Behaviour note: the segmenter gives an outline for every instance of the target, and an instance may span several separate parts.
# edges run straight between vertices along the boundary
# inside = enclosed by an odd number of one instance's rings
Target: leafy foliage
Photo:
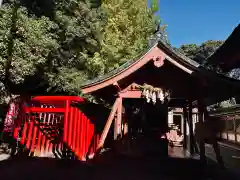
[[[62,0],[58,0],[55,7],[56,13],[54,19],[54,23],[58,24],[59,28],[56,32],[60,46],[52,53],[51,64],[51,68],[47,69],[45,74],[48,78],[50,85],[50,89],[54,91],[64,92],[72,94],[79,93],[81,83],[90,78],[98,75],[101,70],[101,59],[99,59],[95,56],[96,52],[99,52],[99,40],[98,33],[101,11],[95,9],[91,9],[89,4],[79,0],[70,0],[66,1]],[[93,57],[99,61],[92,61]]]
[[[129,0],[102,0],[102,7],[107,14],[108,18],[107,22],[101,30],[102,37],[100,54],[96,53],[95,57],[102,58],[102,67],[105,67],[104,72],[107,72],[117,67],[127,61],[133,58],[143,50],[147,46],[147,42],[149,37],[154,31],[156,27],[156,20],[153,12],[147,5],[147,0],[137,0],[133,1]],[[95,63],[99,60],[95,59]],[[154,6],[155,10],[156,10],[156,6]]]
[[[31,76],[37,73],[37,68],[44,65],[46,63],[48,55],[52,50],[58,46],[54,32],[58,25],[52,22],[46,17],[29,17],[26,8],[21,7],[17,8],[9,4],[4,4],[0,10],[0,61],[1,83],[1,87],[2,93],[5,93],[7,86],[11,86],[15,87],[24,83],[26,77]],[[14,11],[12,10],[16,11],[13,19]],[[7,67],[8,63],[10,63],[8,69]],[[7,79],[7,82],[4,80]]]
[[[187,44],[180,46],[179,50],[184,54],[190,58],[194,60],[204,66],[207,64],[206,59],[216,51],[216,49],[222,45],[223,41],[218,41],[210,40],[208,41],[207,41],[198,46],[199,45],[193,44]]]
[[[79,94],[81,84],[87,80],[100,76],[134,57],[146,47],[149,36],[154,32],[157,20],[154,15],[157,10],[157,1],[153,1],[149,9],[147,5],[147,0],[138,0],[134,1],[126,0],[65,0],[6,0],[0,10],[0,71],[2,76],[0,78],[0,90],[2,93],[2,97],[8,93],[18,94],[23,92],[36,93],[43,93],[47,91],[51,93]]]
[[[154,14],[155,13],[159,10],[159,0],[151,0],[150,3],[150,8]]]

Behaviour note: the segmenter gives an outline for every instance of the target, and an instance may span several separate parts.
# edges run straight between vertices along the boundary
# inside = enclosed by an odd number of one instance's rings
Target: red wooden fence
[[[30,152],[36,156],[49,156],[49,154],[53,155],[64,156],[64,147],[71,151],[79,160],[86,160],[87,156],[93,154],[96,150],[99,138],[99,134],[95,133],[95,126],[93,122],[82,112],[78,105],[84,103],[84,100],[82,98],[73,96],[37,96],[33,98],[28,102],[28,106],[21,106],[20,111],[18,118],[15,122],[14,133],[14,138],[19,140],[20,144],[27,148]]]

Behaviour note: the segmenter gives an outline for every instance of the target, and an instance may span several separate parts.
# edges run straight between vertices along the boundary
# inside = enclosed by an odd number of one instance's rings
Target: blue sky
[[[160,0],[160,6],[158,14],[161,18],[162,22],[168,25],[167,30],[169,39],[172,46],[178,47],[183,44],[187,44],[194,43],[199,44],[207,40],[225,40],[230,34],[233,30],[240,22],[240,0]]]

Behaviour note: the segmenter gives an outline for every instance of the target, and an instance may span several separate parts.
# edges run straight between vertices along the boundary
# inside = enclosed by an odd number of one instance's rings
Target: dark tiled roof
[[[240,23],[234,30],[232,33],[222,45],[216,51],[216,52],[211,55],[207,60],[208,64],[218,66],[224,71],[229,71],[232,69],[236,68],[240,68]]]
[[[112,78],[119,74],[130,67],[131,66],[135,63],[141,60],[141,58],[147,54],[150,50],[156,46],[160,47],[158,48],[162,48],[169,53],[166,53],[170,56],[173,56],[173,58],[177,58],[177,60],[181,63],[185,65],[196,69],[197,68],[200,66],[198,63],[185,56],[176,50],[175,50],[164,40],[159,38],[154,41],[156,42],[151,43],[151,46],[140,54],[135,58],[132,60],[130,60],[125,63],[118,68],[104,75],[99,77],[92,80],[90,80],[83,84],[81,87],[82,88],[88,87],[102,82]]]
[[[187,57],[181,53],[176,49],[173,49],[167,42],[162,39],[156,39],[156,41],[151,41],[151,45],[148,49],[132,60],[129,61],[124,64],[118,68],[110,72],[105,75],[86,82],[85,84],[80,87],[83,88],[90,87],[92,86],[99,83],[103,82],[116,76],[120,74],[124,71],[129,68],[134,64],[142,59],[150,50],[156,46],[157,46],[166,53],[166,55],[173,59],[173,60],[195,72],[201,72],[199,73],[203,75],[208,79],[215,79],[222,86],[226,88],[227,87],[232,90],[231,93],[229,92],[230,93],[223,92],[221,99],[207,97],[209,100],[209,103],[206,104],[213,104],[220,101],[228,99],[230,96],[229,94],[231,94],[231,98],[234,95],[238,94],[240,88],[240,84],[239,81],[225,76],[226,75],[219,74],[215,72],[208,70],[203,67],[198,63]]]
[[[164,49],[167,53],[167,55],[169,55],[174,56],[172,57],[177,59],[175,60],[177,60],[184,64],[188,66],[191,66],[193,68],[197,68],[201,65],[200,64],[184,55],[177,50],[172,47],[167,43],[165,43],[167,42],[160,39],[158,45],[159,47]]]

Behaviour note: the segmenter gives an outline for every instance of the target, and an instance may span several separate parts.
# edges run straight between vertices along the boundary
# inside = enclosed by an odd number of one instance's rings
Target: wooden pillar
[[[126,118],[123,125],[123,135],[125,136],[128,132],[128,123]]]
[[[236,127],[237,129],[236,124],[236,115],[235,115],[233,120],[234,130],[235,143],[237,143],[237,132]]]
[[[200,138],[199,142],[200,156],[200,160],[204,163],[206,163],[205,146],[205,144],[204,139]],[[204,100],[200,99],[198,101],[199,120],[199,124],[202,124],[203,126],[204,120],[204,106],[203,101]]]
[[[97,151],[103,147],[104,143],[110,128],[113,121],[115,115],[119,106],[120,98],[117,98],[113,106],[107,121],[104,128],[100,138],[99,143],[97,147]]]
[[[193,110],[192,106],[192,102],[190,99],[189,104],[189,110],[188,108],[189,112],[188,110],[189,114],[188,112],[189,118],[189,122],[188,120],[189,124],[189,140],[190,146],[189,144],[190,150],[190,154],[193,155],[194,153],[194,142],[193,127],[193,117],[192,110]]]
[[[181,133],[184,134],[184,117],[182,113],[181,116]]]
[[[119,131],[117,130],[117,124],[119,123],[117,122],[119,120],[117,119],[117,113],[115,114],[115,116],[114,116],[114,135],[113,135],[114,136],[114,140],[117,140],[117,136],[118,134],[117,131]],[[118,112],[118,111],[117,111]]]
[[[184,137],[183,146],[185,148],[187,148],[187,122],[188,118],[186,106],[184,106],[183,111],[183,124],[184,122],[183,129],[183,133]]]
[[[114,132],[114,140],[116,140],[120,138],[122,129],[121,126],[122,128],[122,99],[120,96],[117,109],[117,115],[115,119]]]

